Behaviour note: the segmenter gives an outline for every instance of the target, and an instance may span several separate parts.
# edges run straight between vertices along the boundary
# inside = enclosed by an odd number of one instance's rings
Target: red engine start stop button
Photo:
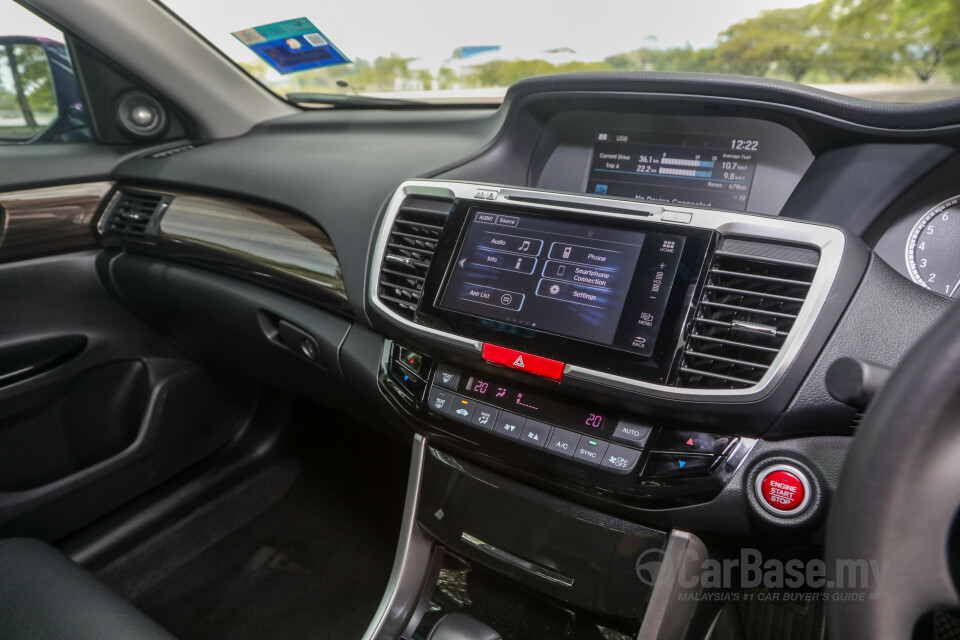
[[[811,499],[811,488],[807,476],[799,469],[790,465],[774,465],[761,471],[756,480],[755,490],[761,504],[768,512],[781,517],[790,517],[798,515],[806,509]]]

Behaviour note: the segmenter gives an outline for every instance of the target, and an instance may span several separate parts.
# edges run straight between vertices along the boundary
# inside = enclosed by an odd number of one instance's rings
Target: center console
[[[369,292],[375,319],[392,338],[382,354],[381,386],[418,427],[459,451],[566,488],[635,506],[666,506],[707,500],[716,495],[748,455],[754,443],[780,416],[840,315],[862,273],[866,255],[838,228],[774,217],[524,189],[434,181],[404,182],[388,205],[375,245]]]
[[[769,216],[492,185],[425,180],[403,183],[389,202],[376,237],[368,290],[372,323],[384,334],[378,382],[389,403],[417,431],[405,536],[395,573],[410,580],[405,608],[384,600],[383,629],[394,611],[406,612],[391,628],[404,637],[425,637],[441,613],[470,614],[486,610],[460,602],[450,576],[473,576],[473,592],[510,593],[541,613],[544,628],[591,619],[617,637],[669,638],[690,622],[689,614],[659,567],[647,581],[639,560],[650,553],[686,559],[685,550],[704,548],[698,539],[656,513],[704,507],[722,519],[728,487],[759,472],[751,462],[795,394],[858,285],[869,256],[861,243],[838,228]],[[810,498],[795,509],[778,508],[761,516],[777,526],[797,525],[818,517],[822,504],[817,482],[803,486]],[[658,175],[670,175],[683,154],[661,150]],[[790,461],[802,481],[812,476],[802,463]],[[397,583],[387,593],[399,599],[405,584]],[[489,587],[504,575],[511,581]]]

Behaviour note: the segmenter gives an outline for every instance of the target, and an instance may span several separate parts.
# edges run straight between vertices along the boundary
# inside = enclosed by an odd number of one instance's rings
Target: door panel
[[[225,445],[243,427],[257,400],[257,386],[199,366],[111,296],[101,284],[107,259],[99,249],[0,264],[0,461],[0,536],[25,535],[57,540],[100,517]],[[72,206],[68,200],[57,200],[56,207]],[[5,247],[0,243],[0,261]]]
[[[131,360],[103,364],[83,371],[74,384],[62,393],[45,394],[35,398],[34,402],[11,402],[6,404],[6,411],[14,410],[14,414],[0,417],[0,492],[15,493],[37,488],[68,477],[120,453],[134,442],[149,399],[148,372],[143,361]]]
[[[40,374],[71,359],[80,353],[86,345],[86,337],[81,335],[67,335],[48,338],[43,338],[9,346],[0,349],[0,388],[4,387]]]
[[[116,103],[121,94],[144,89],[115,64],[78,42],[69,56],[61,35],[55,35],[18,4],[0,0],[4,16],[16,11],[33,20],[19,23],[53,37],[33,38],[21,33],[0,37],[8,73],[0,81],[0,93],[16,97],[17,113],[0,124],[0,297],[0,536],[37,536],[53,542],[94,521],[225,445],[241,430],[257,401],[258,387],[203,367],[148,327],[148,323],[117,301],[104,287],[106,263],[93,223],[115,188],[111,178],[122,161],[185,135],[185,127],[173,108],[167,112],[170,128],[148,141],[125,137],[116,123]],[[28,63],[33,78],[53,91],[26,92]],[[83,61],[83,75],[74,74],[74,62]]]

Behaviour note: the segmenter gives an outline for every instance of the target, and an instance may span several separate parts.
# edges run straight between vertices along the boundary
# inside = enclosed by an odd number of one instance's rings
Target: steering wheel
[[[908,640],[919,617],[934,608],[958,606],[960,599],[950,570],[949,543],[953,522],[960,506],[960,305],[955,305],[907,354],[869,408],[850,449],[829,514],[826,549],[828,581],[846,577],[846,586],[828,584],[827,620],[831,639]],[[850,561],[874,563],[868,583],[850,585]]]

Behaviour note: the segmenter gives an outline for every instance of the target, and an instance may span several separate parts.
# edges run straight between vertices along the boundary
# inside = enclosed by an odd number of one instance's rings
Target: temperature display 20
[[[463,385],[462,393],[499,408],[558,426],[585,431],[593,430],[599,433],[612,430],[616,421],[610,413],[589,410],[559,402],[545,396],[509,386],[501,382],[469,375]]]
[[[585,422],[586,426],[597,428],[601,428],[604,418],[601,414],[590,413],[587,418]]]

